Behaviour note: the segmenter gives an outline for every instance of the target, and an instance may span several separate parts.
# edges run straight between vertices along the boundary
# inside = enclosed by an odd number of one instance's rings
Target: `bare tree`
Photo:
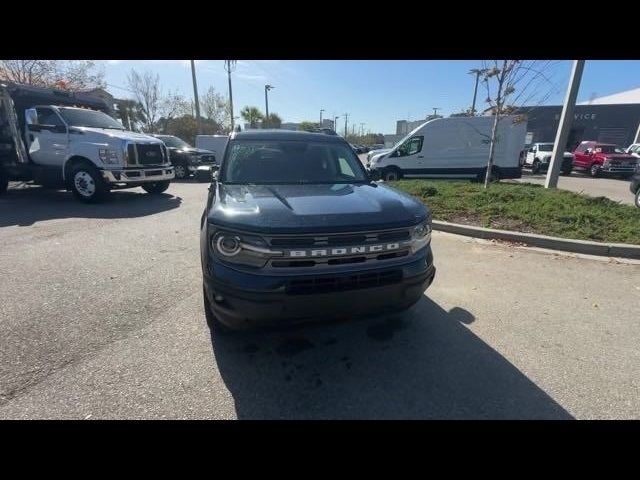
[[[549,74],[550,61],[494,60],[484,63],[482,71],[482,80],[486,88],[487,94],[486,102],[490,107],[490,111],[495,116],[490,137],[490,150],[484,182],[484,187],[488,188],[493,175],[493,165],[496,145],[500,140],[497,134],[499,123],[504,116],[515,112],[526,113],[517,107],[533,102],[537,106],[548,99],[556,86],[551,80]],[[517,117],[515,121],[524,121],[524,117]]]
[[[105,87],[103,70],[97,68],[94,61],[86,60],[0,60],[0,79],[23,84],[47,87],[55,87],[74,91]]]
[[[200,102],[202,108],[202,112],[205,118],[209,120],[213,120],[225,130],[230,130],[231,126],[230,118],[229,111],[230,113],[229,103],[224,96],[216,92],[214,88],[210,87]]]
[[[144,115],[145,132],[154,133],[156,124],[161,106],[161,99],[162,95],[160,86],[159,75],[147,71],[140,75],[135,69],[132,69],[128,76],[128,85],[136,100],[141,105]]]
[[[159,110],[161,116],[161,120],[164,125],[163,129],[166,131],[169,122],[173,119],[180,116],[191,114],[191,104],[185,97],[179,94],[170,91],[161,99]]]

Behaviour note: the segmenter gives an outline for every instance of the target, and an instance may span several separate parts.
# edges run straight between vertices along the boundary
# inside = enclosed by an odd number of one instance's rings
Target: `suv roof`
[[[232,132],[229,139],[255,140],[259,140],[306,141],[310,141],[336,143],[346,142],[342,137],[320,133],[300,131],[269,129],[263,130],[250,130],[239,132]]]

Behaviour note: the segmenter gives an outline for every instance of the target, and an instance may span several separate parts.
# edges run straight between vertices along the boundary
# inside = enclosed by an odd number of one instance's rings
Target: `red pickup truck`
[[[573,164],[574,168],[582,169],[588,171],[592,177],[596,177],[603,173],[608,173],[621,175],[626,178],[631,176],[635,171],[638,159],[632,155],[625,153],[623,149],[613,144],[606,144],[593,141],[582,141],[573,152],[574,156]]]

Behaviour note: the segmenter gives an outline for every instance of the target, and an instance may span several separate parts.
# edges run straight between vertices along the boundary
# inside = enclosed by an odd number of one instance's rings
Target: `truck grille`
[[[286,287],[286,293],[290,295],[297,295],[326,293],[338,291],[361,289],[370,288],[398,283],[402,280],[402,270],[386,270],[388,271],[370,272],[345,276],[321,276],[310,278],[297,279],[289,281]]]
[[[159,165],[164,163],[164,159],[163,150],[160,144],[136,144],[138,163],[142,165]]]

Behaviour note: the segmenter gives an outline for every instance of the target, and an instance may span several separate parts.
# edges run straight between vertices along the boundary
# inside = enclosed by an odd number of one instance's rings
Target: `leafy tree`
[[[188,114],[170,119],[161,118],[158,123],[165,125],[163,133],[176,136],[186,141],[194,146],[197,133],[197,124],[195,116]],[[202,118],[201,119],[202,134],[208,135],[219,134],[223,128],[221,126],[213,120]]]
[[[256,107],[251,106],[245,106],[240,113],[241,117],[250,124],[251,128],[257,128],[257,123],[263,119],[264,117],[263,113]]]
[[[299,126],[299,130],[308,131],[315,131],[318,127],[319,129],[319,122],[302,121]]]
[[[106,87],[104,80],[104,71],[97,68],[94,61],[86,60],[0,60],[0,80],[4,80],[23,84],[46,87],[51,87],[75,91]]]
[[[128,99],[117,99],[116,104],[117,108],[116,113],[124,126],[129,130],[136,131],[140,129],[140,125],[145,123],[145,117],[141,106],[137,101]]]
[[[134,95],[136,101],[141,105],[144,116],[144,130],[150,133],[154,133],[161,107],[161,91],[159,75],[147,71],[140,75],[135,69],[132,69],[128,76],[128,84],[130,89]]]
[[[282,118],[281,120],[280,116],[275,113],[270,113],[267,119],[266,115],[263,120],[263,126],[266,124],[270,128],[280,129],[282,122]]]

